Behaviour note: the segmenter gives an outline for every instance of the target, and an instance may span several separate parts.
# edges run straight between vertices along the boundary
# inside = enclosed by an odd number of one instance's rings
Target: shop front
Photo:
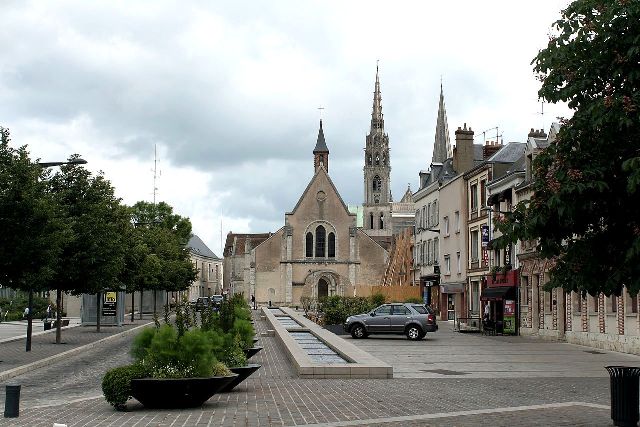
[[[440,307],[442,307],[440,318],[440,320],[444,320],[453,321],[460,317],[463,317],[462,312],[462,308],[464,296],[465,283],[444,283],[440,285]]]
[[[495,332],[507,335],[518,335],[518,310],[517,297],[518,279],[519,275],[517,270],[511,270],[505,273],[498,273],[494,275],[490,275],[486,277],[487,287],[482,290],[480,299],[482,306],[483,320],[489,327],[494,328]]]

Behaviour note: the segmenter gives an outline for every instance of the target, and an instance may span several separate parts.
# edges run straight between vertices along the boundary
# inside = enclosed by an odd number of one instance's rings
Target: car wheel
[[[406,335],[408,339],[413,340],[421,340],[424,336],[423,332],[422,331],[418,326],[412,325],[406,329]]]
[[[354,339],[365,338],[366,338],[367,335],[363,325],[359,324],[355,324],[351,329],[351,334]]]

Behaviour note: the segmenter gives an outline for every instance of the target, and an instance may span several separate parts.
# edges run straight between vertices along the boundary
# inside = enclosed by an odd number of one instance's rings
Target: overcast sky
[[[428,168],[432,155],[441,77],[443,85],[452,143],[455,129],[467,122],[476,132],[476,144],[495,137],[496,126],[504,141],[525,141],[529,128],[548,128],[555,117],[569,114],[564,106],[544,105],[544,116],[537,96],[538,86],[530,62],[546,44],[551,26],[568,0],[523,1],[266,1],[4,1],[0,7],[3,23],[0,38],[0,126],[10,127],[15,145],[27,144],[34,158],[49,161],[63,160],[75,152],[87,160],[90,171],[103,171],[125,203],[153,199],[154,145],[158,153],[157,199],[170,203],[178,214],[191,218],[193,230],[220,257],[221,232],[272,232],[284,225],[284,213],[292,209],[313,174],[313,156],[321,105],[326,141],[330,151],[330,175],[347,204],[363,203],[363,150],[370,123],[376,63],[379,59],[385,130],[390,137],[393,197],[399,200],[409,184],[416,191],[419,170]]]

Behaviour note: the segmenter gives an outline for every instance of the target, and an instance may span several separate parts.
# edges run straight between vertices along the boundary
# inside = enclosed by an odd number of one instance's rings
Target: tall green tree
[[[114,194],[114,189],[109,181],[101,174],[95,176],[81,165],[64,165],[49,181],[51,191],[64,211],[66,221],[72,229],[72,236],[65,246],[53,280],[58,293],[65,291],[75,295],[86,294],[95,294],[97,298],[97,330],[100,331],[100,305],[102,293],[109,290],[116,291],[126,288],[121,280],[125,264],[125,257],[129,247],[126,239],[132,227],[127,209]]]
[[[10,145],[10,133],[8,129],[0,127],[0,229],[2,233],[0,240],[0,285],[29,292],[29,310],[27,331],[26,350],[31,351],[32,315],[33,292],[48,290],[50,281],[55,275],[62,250],[68,236],[68,229],[55,200],[47,190],[48,172],[31,160],[26,147],[14,148]]]
[[[619,295],[625,285],[633,295],[640,290],[640,192],[640,92],[640,2],[629,0],[577,0],[570,4],[554,24],[554,30],[547,47],[539,52],[533,62],[542,83],[538,96],[552,103],[564,101],[575,111],[570,119],[564,120],[556,140],[538,156],[533,166],[534,193],[529,203],[521,203],[498,227],[504,234],[497,244],[503,246],[518,239],[527,240],[538,239],[538,248],[542,256],[556,258],[556,263],[551,272],[548,288],[561,287],[569,291]]]
[[[141,268],[135,273],[137,288],[141,293],[148,289],[154,292],[154,312],[156,312],[155,297],[157,291],[181,291],[187,289],[197,276],[197,272],[190,261],[188,250],[186,246],[191,235],[192,228],[189,219],[174,213],[172,207],[163,201],[157,204],[141,201],[131,207],[131,218],[136,227],[138,243],[148,250],[139,264]]]

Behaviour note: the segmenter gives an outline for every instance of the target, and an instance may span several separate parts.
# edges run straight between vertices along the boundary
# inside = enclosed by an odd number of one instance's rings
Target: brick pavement
[[[575,405],[552,409],[542,408],[512,412],[501,409],[515,406],[553,404],[559,402],[587,402],[600,404],[609,402],[608,380],[604,378],[447,378],[429,379],[419,378],[386,380],[300,379],[295,376],[285,355],[275,337],[260,337],[260,344],[266,348],[251,360],[263,365],[259,371],[230,393],[216,395],[200,408],[188,410],[147,410],[133,400],[128,403],[128,412],[117,412],[106,403],[102,397],[83,399],[63,404],[46,405],[30,403],[25,404],[18,419],[1,419],[0,426],[50,426],[55,422],[76,426],[245,426],[338,425],[353,422],[360,425],[410,426],[430,425],[525,425],[610,425],[609,410]],[[96,392],[96,380],[79,375],[77,381]],[[453,415],[462,411],[480,411],[488,409],[498,411],[478,414]],[[32,373],[46,377],[55,366]],[[257,331],[265,330],[265,322],[256,321]],[[424,418],[429,414],[438,414],[436,418]],[[123,347],[119,353],[126,353],[127,348]]]

